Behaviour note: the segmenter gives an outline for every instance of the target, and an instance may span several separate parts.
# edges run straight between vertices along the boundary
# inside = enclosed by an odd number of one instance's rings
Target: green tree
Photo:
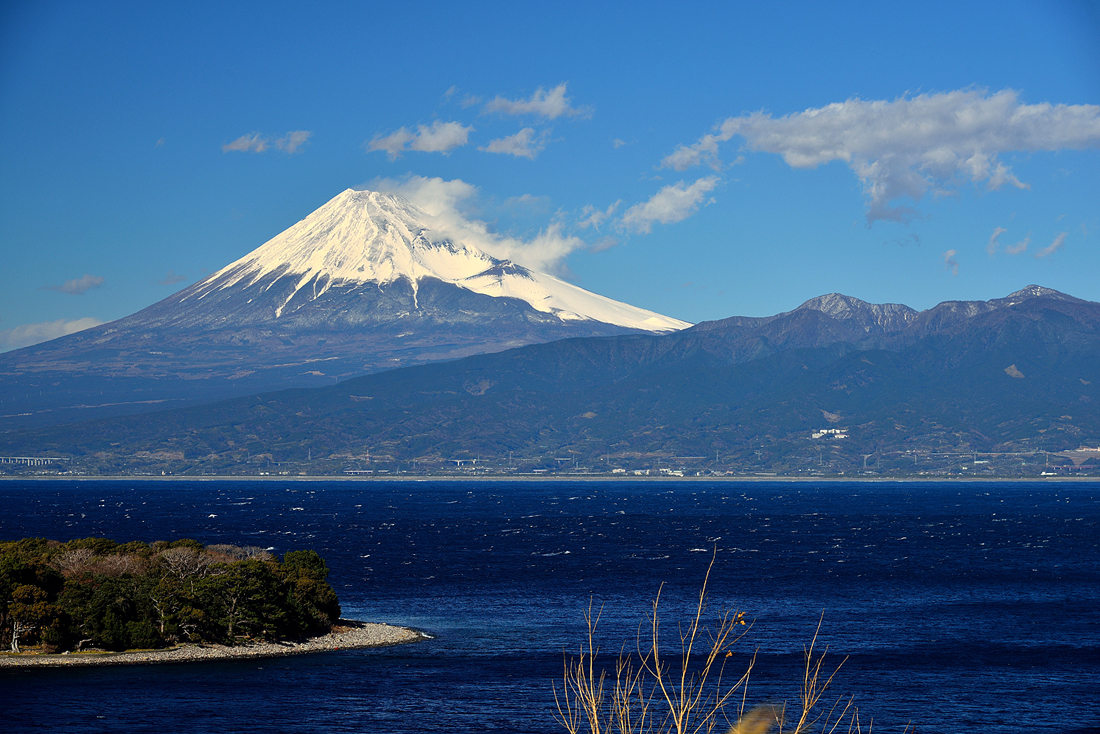
[[[46,563],[50,550],[44,539],[25,539],[19,542],[0,544],[0,637],[14,649],[18,648],[19,638],[28,634],[24,628],[25,622],[20,622],[17,629],[16,619],[12,616],[16,590],[24,586],[30,586],[45,592],[47,604],[57,599],[65,580],[58,571]]]
[[[15,653],[20,653],[20,643],[23,638],[34,640],[38,631],[50,625],[57,618],[57,610],[48,600],[48,592],[37,586],[25,584],[15,588],[9,610],[12,628],[11,639],[11,650]]]
[[[215,623],[221,628],[223,638],[228,642],[247,637],[260,637],[273,640],[285,633],[287,625],[286,609],[280,603],[284,597],[281,585],[271,565],[256,559],[215,565],[212,574],[196,586],[204,609],[213,615]]]
[[[56,648],[80,649],[88,643],[111,650],[158,647],[183,640],[233,642],[250,638],[276,639],[326,630],[340,615],[339,599],[327,581],[328,567],[314,551],[292,551],[280,563],[260,548],[203,545],[193,540],[118,543],[106,538],[85,538],[62,543],[31,537],[20,541],[0,542],[0,644],[10,643],[14,650],[34,639]]]
[[[156,617],[148,591],[152,579],[145,577],[112,577],[99,575],[93,576],[87,575],[77,583],[69,583],[62,599],[63,608],[79,623],[79,632],[85,641],[108,650],[122,650],[138,647],[163,647],[163,639],[157,635],[154,621]]]
[[[328,628],[340,618],[341,610],[337,595],[327,582],[328,568],[324,561],[315,551],[292,551],[285,554],[282,567],[282,575],[286,582],[289,606],[295,622],[296,634],[302,634],[324,630]]]

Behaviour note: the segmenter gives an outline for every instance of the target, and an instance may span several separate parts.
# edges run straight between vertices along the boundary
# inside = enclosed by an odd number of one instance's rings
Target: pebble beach
[[[0,667],[43,667],[154,664],[276,657],[346,649],[357,649],[402,644],[428,639],[424,633],[403,627],[341,619],[328,634],[302,640],[273,642],[258,642],[235,646],[186,644],[171,649],[118,652],[91,651],[63,654],[0,654]]]

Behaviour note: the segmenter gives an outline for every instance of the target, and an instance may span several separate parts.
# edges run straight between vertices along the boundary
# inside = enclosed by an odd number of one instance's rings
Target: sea
[[[633,650],[657,599],[664,650],[679,653],[678,630],[691,616],[710,567],[703,619],[714,620],[727,610],[745,612],[744,635],[722,655],[727,682],[753,667],[737,704],[792,704],[798,695],[806,646],[826,651],[825,672],[837,670],[823,701],[851,701],[864,732],[1100,733],[1100,482],[826,482],[462,480],[261,481],[17,480],[0,481],[0,538],[43,537],[62,541],[91,536],[147,541],[183,539],[266,547],[276,553],[313,548],[326,559],[345,617],[415,627],[429,637],[415,644],[272,659],[64,669],[0,669],[0,732],[511,732],[546,734],[565,731],[555,718],[555,685],[560,690],[564,662],[586,641],[586,611],[597,617],[598,663],[612,672],[619,652]]]

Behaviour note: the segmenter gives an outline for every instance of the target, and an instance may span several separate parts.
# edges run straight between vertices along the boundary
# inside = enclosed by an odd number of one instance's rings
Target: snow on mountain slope
[[[403,278],[411,284],[415,295],[418,283],[425,278],[434,278],[483,295],[520,299],[538,311],[553,314],[564,321],[590,320],[633,329],[659,332],[680,330],[690,324],[594,294],[549,275],[533,271],[509,261],[497,259],[473,247],[443,239],[432,239],[429,214],[394,194],[347,189],[289,229],[190,289],[183,298],[200,300],[214,292],[238,286],[268,288],[281,278],[296,277],[294,289],[275,310],[276,319],[303,288],[315,299],[335,285],[373,283],[384,285]]]
[[[809,309],[824,313],[842,322],[849,322],[869,333],[880,329],[887,333],[895,332],[903,329],[917,317],[917,311],[905,305],[892,303],[880,304],[873,304],[838,293],[830,293],[810,299],[799,306],[796,310]]]

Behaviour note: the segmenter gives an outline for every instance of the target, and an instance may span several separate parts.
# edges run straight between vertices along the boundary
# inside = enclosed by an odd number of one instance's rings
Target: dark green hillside
[[[573,339],[352,379],[329,388],[271,393],[199,407],[0,437],[0,453],[38,452],[71,455],[95,470],[152,467],[171,472],[246,471],[340,472],[346,469],[432,471],[470,461],[522,470],[586,467],[650,469],[677,467],[713,471],[917,470],[937,454],[994,454],[1001,467],[1035,465],[1037,451],[1062,451],[1100,442],[1100,304],[1043,294],[1000,305],[943,304],[939,316],[875,331],[869,314],[824,328],[822,312],[705,325],[672,335]],[[785,319],[797,333],[759,333]],[[842,430],[846,438],[812,436],[822,429]],[[843,332],[868,338],[827,342]],[[764,356],[745,358],[746,349]]]

